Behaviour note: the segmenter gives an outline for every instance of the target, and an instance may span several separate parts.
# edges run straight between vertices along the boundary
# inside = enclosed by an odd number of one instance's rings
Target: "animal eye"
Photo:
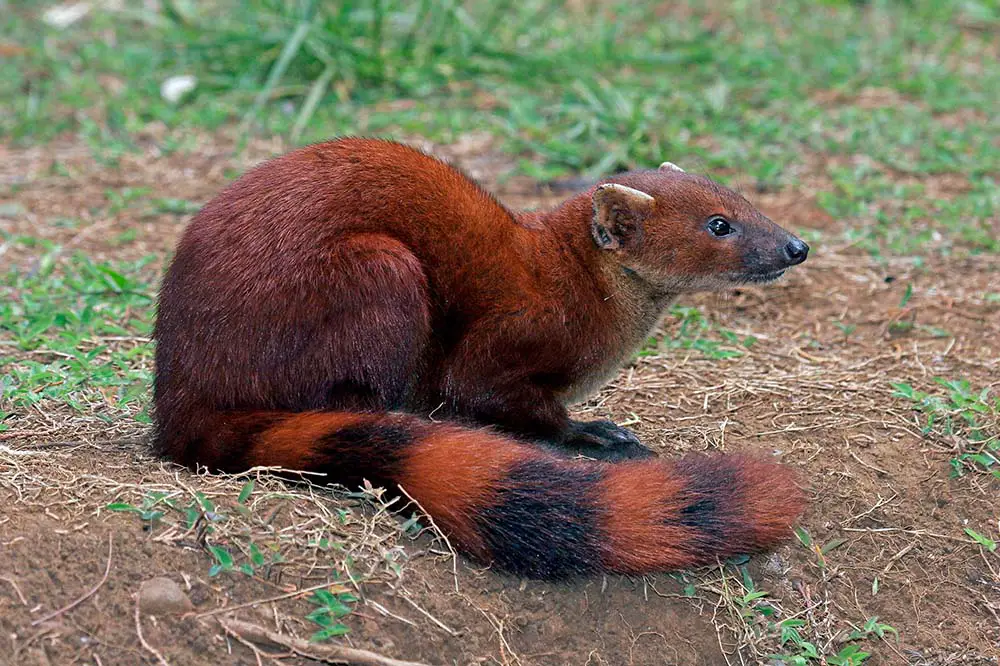
[[[721,217],[717,216],[709,219],[707,226],[710,232],[717,237],[725,236],[733,233],[733,228],[727,220]]]

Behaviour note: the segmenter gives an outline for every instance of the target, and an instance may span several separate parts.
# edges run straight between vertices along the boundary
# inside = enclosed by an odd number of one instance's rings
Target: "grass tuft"
[[[151,374],[152,348],[150,341],[155,295],[151,257],[135,262],[95,262],[82,254],[62,257],[58,246],[47,249],[30,270],[12,269],[0,277],[0,401],[18,411],[47,403],[65,405],[77,411],[94,413],[106,421],[129,416],[148,422],[145,410]]]
[[[1000,479],[1000,396],[993,395],[990,387],[975,391],[968,381],[935,378],[935,382],[945,391],[927,392],[918,390],[907,383],[893,383],[893,396],[909,401],[916,412],[922,416],[921,430],[925,436],[943,438],[959,452],[951,461],[953,476],[962,476],[968,472],[984,472]]]

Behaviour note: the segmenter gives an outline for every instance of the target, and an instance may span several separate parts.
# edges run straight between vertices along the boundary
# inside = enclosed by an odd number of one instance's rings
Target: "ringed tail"
[[[716,559],[768,550],[785,540],[806,503],[790,468],[752,455],[693,455],[676,460],[651,459],[613,463],[567,458],[491,431],[426,421],[414,415],[395,413],[307,412],[251,412],[220,414],[202,451],[243,451],[242,459],[197,460],[202,464],[232,471],[257,466],[278,466],[286,469],[327,473],[331,482],[359,484],[363,478],[375,485],[399,485],[416,500],[460,552],[504,572],[537,579],[556,579],[598,572],[637,574],[690,568],[713,563]],[[172,450],[168,442],[165,453],[184,463],[187,451]]]

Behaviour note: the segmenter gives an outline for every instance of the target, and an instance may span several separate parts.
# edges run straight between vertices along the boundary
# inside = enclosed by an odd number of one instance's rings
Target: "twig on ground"
[[[879,497],[878,501],[873,506],[861,513],[853,515],[841,523],[842,527],[872,513],[876,510],[892,501],[898,497],[898,493],[894,492],[892,496],[886,499]]]
[[[866,462],[859,457],[852,451],[848,450],[849,455],[853,458],[860,464],[865,467],[881,474],[885,476],[889,476],[889,472],[878,467],[872,464]]]
[[[421,607],[406,595],[402,595],[401,598],[412,606],[418,611],[429,619],[451,636],[458,636],[457,632],[446,625],[427,611]]]
[[[108,534],[108,553],[105,571],[102,577],[98,583],[83,595],[67,605],[31,622],[31,626],[37,626],[62,614],[72,609],[87,599],[98,591],[107,580],[110,571],[112,556],[112,534]]]
[[[262,656],[266,656],[274,661],[278,661],[274,657],[263,652],[254,644],[239,634],[224,625],[222,626],[226,633],[226,634],[252,651],[255,657],[258,666],[263,666]]]
[[[882,575],[886,575],[892,568],[894,564],[916,546],[916,542],[912,542],[906,546],[889,559],[888,563],[885,566],[882,571]]]
[[[918,536],[924,536],[942,539],[961,543],[974,544],[975,542],[970,539],[956,537],[948,535],[931,532],[924,530],[914,530],[899,528],[888,527],[884,528],[861,528],[843,527],[845,531],[869,533],[903,533]]]
[[[306,640],[281,634],[252,623],[231,619],[218,619],[219,622],[226,631],[238,635],[251,642],[269,644],[283,647],[302,657],[327,663],[340,664],[349,664],[355,666],[428,666],[422,663],[397,660],[379,655],[370,651],[340,646],[319,645],[313,644]]]
[[[384,616],[391,617],[410,626],[417,626],[416,623],[409,619],[393,613],[380,604],[370,599],[366,599],[365,603],[371,606],[384,615]]]
[[[327,582],[284,594],[266,598],[243,603],[232,606],[215,609],[194,615],[194,618],[201,619],[207,617],[230,612],[245,608],[292,598],[321,589],[337,586],[337,583]]]
[[[142,632],[141,621],[139,595],[137,593],[134,612],[135,629],[139,640],[142,646],[149,652],[154,655],[161,666],[169,666],[169,664],[160,652],[147,642]]]
[[[512,649],[504,634],[504,621],[496,618],[490,613],[477,605],[466,595],[462,594],[462,598],[472,607],[481,613],[493,627],[498,638],[500,647],[502,662],[505,666],[512,664],[522,664],[521,660],[517,653]]]
[[[0,576],[0,580],[4,581],[10,584],[14,590],[18,598],[22,605],[27,606],[28,604],[27,600],[23,595],[17,583],[13,578],[5,576]]]

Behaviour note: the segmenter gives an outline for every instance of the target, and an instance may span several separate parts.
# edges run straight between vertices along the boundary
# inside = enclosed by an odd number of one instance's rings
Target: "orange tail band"
[[[695,567],[727,557],[770,549],[789,536],[791,526],[806,504],[790,468],[754,456],[691,456],[678,460],[650,460],[615,463],[570,459],[489,431],[428,422],[411,415],[314,412],[292,414],[258,413],[226,417],[219,430],[233,436],[244,430],[246,454],[239,467],[272,466],[327,473],[332,481],[354,485],[365,478],[377,485],[399,484],[428,512],[457,548],[475,559],[510,573],[536,578],[553,579],[601,571],[635,574]]]

